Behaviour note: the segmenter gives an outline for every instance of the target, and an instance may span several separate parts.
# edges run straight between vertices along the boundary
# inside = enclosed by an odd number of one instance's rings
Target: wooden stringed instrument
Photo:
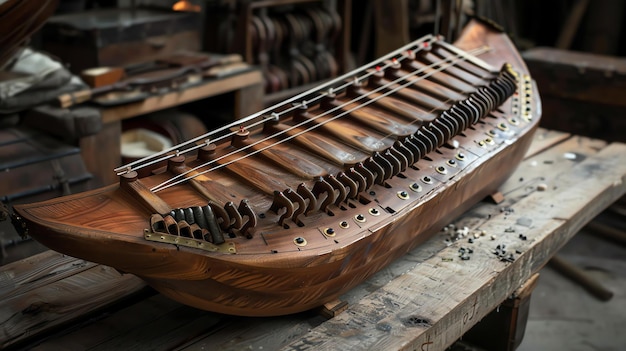
[[[540,115],[540,102],[535,84],[531,80],[525,65],[506,36],[475,20],[466,27],[455,47],[437,36],[426,36],[380,59],[303,94],[159,154],[117,168],[120,184],[39,203],[15,206],[18,226],[47,246],[65,254],[108,265],[140,277],[164,295],[197,308],[236,315],[265,316],[287,314],[314,308],[334,299],[413,248],[484,197],[495,192],[521,160],[530,143]]]

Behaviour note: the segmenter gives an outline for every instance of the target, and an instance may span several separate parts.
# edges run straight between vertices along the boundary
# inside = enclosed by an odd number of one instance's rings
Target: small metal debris
[[[542,183],[537,185],[537,190],[540,191],[544,191],[548,189],[548,188],[547,184]]]
[[[473,250],[469,248],[462,247],[458,249],[459,255],[459,256],[461,259],[462,260],[468,260],[472,257],[469,255],[473,253]]]
[[[474,243],[474,238],[469,238],[468,241],[470,243]]]
[[[453,258],[446,257],[442,257],[442,261],[447,262],[452,262],[453,260]]]
[[[515,229],[513,227],[509,227],[504,230],[507,234],[508,233],[515,232]]]
[[[516,254],[522,254],[522,251],[518,249],[516,249],[515,253],[516,251]]]
[[[519,234],[519,238],[524,241],[528,240],[527,239],[527,236],[523,234]]]
[[[497,236],[495,235],[491,235],[491,240],[496,240]]]
[[[479,232],[475,232],[473,235],[474,238],[477,239],[480,237],[481,233]]]
[[[507,215],[515,212],[513,208],[509,207],[502,207],[501,209],[500,207],[500,212],[503,213],[507,214]]]
[[[506,245],[502,244],[503,245],[498,245],[494,251],[493,252],[501,261],[512,262],[515,260],[515,256],[511,252],[507,257]]]

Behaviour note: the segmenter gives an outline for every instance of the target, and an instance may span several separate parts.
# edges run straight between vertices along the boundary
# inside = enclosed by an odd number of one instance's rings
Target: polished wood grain
[[[418,245],[450,220],[493,191],[511,174],[526,152],[539,119],[540,103],[535,85],[526,76],[526,68],[506,36],[474,21],[457,44],[466,50],[489,46],[489,50],[476,59],[434,38],[432,44],[443,56],[463,58],[465,64],[457,67],[489,83],[485,86],[474,86],[471,91],[456,92],[468,88],[461,78],[447,79],[453,72],[432,80],[422,78],[419,82],[403,77],[386,92],[361,81],[344,90],[312,91],[293,108],[291,103],[276,107],[276,118],[264,118],[262,125],[243,124],[228,137],[204,146],[210,149],[185,158],[179,170],[154,167],[150,176],[137,179],[125,173],[118,185],[37,204],[15,207],[32,236],[53,249],[133,273],[170,298],[198,308],[230,314],[258,316],[281,315],[307,310],[328,303]],[[443,106],[433,116],[400,91],[419,90]],[[203,218],[220,224],[220,230],[208,228],[205,238],[224,237],[224,243],[188,239],[195,224],[198,230]],[[164,183],[175,173],[180,180],[189,169],[207,176],[191,183]],[[355,113],[347,106],[322,103],[334,93],[336,101],[367,105]],[[212,201],[210,213],[191,214],[192,209],[207,205],[207,196]],[[516,89],[530,92],[531,98],[510,97]],[[152,223],[159,216],[172,223],[173,227]],[[397,132],[401,121],[415,132]],[[387,65],[384,70],[396,74],[404,70]],[[211,185],[219,184],[213,197]]]

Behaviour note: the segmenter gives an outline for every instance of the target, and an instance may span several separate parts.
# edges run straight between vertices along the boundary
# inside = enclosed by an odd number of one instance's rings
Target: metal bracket
[[[158,232],[150,232],[147,228],[144,231],[144,238],[149,241],[165,243],[200,249],[211,252],[215,252],[235,254],[236,252],[235,242],[228,242],[218,245],[202,240],[193,238],[183,237],[166,233]]]

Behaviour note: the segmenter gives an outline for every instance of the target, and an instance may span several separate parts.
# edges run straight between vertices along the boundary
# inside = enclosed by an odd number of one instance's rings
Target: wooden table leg
[[[81,154],[88,171],[94,175],[94,179],[91,180],[90,188],[94,188],[115,183],[119,180],[113,169],[121,165],[121,121],[114,121],[109,123],[105,123],[100,131],[96,134],[86,137],[80,139],[79,144],[81,150]]]
[[[539,273],[535,273],[519,288],[495,310],[490,313],[464,335],[462,339],[486,350],[500,350],[513,351],[521,344],[525,331],[528,318],[531,294],[537,284]]]

